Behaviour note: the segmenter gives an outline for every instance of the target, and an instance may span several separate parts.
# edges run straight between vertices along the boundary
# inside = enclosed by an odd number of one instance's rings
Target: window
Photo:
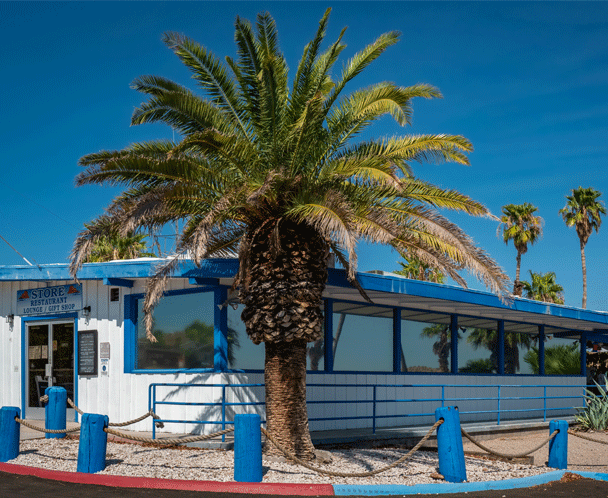
[[[387,308],[339,302],[333,302],[333,339],[334,371],[369,371],[392,372],[393,334],[392,308]]]
[[[464,317],[459,317],[458,360],[458,372],[470,374],[491,373],[495,374],[499,372],[498,365],[498,354],[499,354],[497,322],[491,320],[475,319]]]
[[[169,295],[162,298],[154,310],[154,318],[153,333],[157,340],[154,344],[147,339],[143,317],[143,299],[138,299],[137,318],[137,341],[135,369],[181,369],[214,368],[214,292],[196,292],[184,294]]]
[[[240,303],[235,311],[230,305],[228,311],[228,364],[230,369],[257,370],[264,370],[265,348],[264,342],[256,346],[247,335],[245,325],[241,319],[241,314],[245,306]],[[231,347],[231,336],[236,339]]]
[[[435,315],[434,321],[430,321],[430,318],[413,319],[418,313],[403,309],[401,325],[401,351],[400,372],[449,373],[451,366],[451,338],[450,323],[451,317],[447,315]],[[411,319],[404,319],[407,315]]]

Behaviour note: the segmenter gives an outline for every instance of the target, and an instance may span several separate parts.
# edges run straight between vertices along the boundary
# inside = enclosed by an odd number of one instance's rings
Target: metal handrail
[[[501,414],[517,412],[543,412],[543,421],[547,421],[547,412],[559,410],[575,410],[583,407],[575,406],[547,407],[547,400],[564,399],[584,399],[584,392],[580,395],[571,395],[547,396],[547,388],[587,388],[591,386],[535,385],[474,384],[368,384],[364,385],[352,384],[324,384],[310,383],[307,387],[315,388],[344,387],[372,389],[371,399],[342,400],[311,400],[306,403],[310,405],[321,404],[341,405],[346,404],[372,404],[372,415],[329,417],[309,417],[309,422],[345,420],[372,420],[372,433],[376,434],[376,421],[380,419],[434,416],[434,413],[413,413],[393,415],[378,415],[377,410],[378,404],[399,403],[414,403],[431,402],[440,403],[442,408],[448,403],[463,401],[497,401],[497,407],[493,410],[475,410],[461,411],[460,415],[487,414],[496,414],[497,426],[501,421]],[[184,423],[202,425],[221,425],[222,430],[235,422],[226,419],[226,408],[232,406],[265,406],[265,401],[230,402],[226,400],[226,389],[264,387],[264,383],[229,384],[150,383],[148,390],[148,408],[158,414],[157,405],[184,406],[221,406],[221,420],[192,420],[160,419],[155,422],[172,423]],[[214,402],[188,402],[164,400],[157,400],[157,387],[204,388],[222,388],[221,399]],[[377,389],[398,388],[430,389],[441,388],[441,397],[379,399]],[[445,397],[446,388],[472,388],[497,389],[497,396],[465,397]],[[543,389],[543,396],[501,396],[502,389],[525,388]],[[543,407],[507,409],[501,407],[501,401],[526,401],[543,399]],[[152,437],[156,438],[156,425],[152,424]],[[225,442],[225,434],[221,440]]]

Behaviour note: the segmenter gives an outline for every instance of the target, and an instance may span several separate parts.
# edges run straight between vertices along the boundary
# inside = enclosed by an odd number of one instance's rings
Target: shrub
[[[598,389],[599,393],[597,394],[587,389],[585,395],[586,405],[584,409],[579,410],[579,413],[575,416],[575,420],[585,429],[590,430],[602,431],[608,429],[608,380],[606,380],[606,385],[602,386],[594,381]]]

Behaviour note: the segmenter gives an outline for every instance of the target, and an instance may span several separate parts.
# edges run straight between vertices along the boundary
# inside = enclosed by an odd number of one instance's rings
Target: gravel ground
[[[181,449],[161,449],[133,444],[108,442],[106,468],[101,474],[151,477],[169,479],[233,481],[233,452],[221,450]],[[417,451],[408,462],[371,477],[363,478],[335,477],[320,475],[303,467],[264,459],[263,464],[263,482],[326,483],[339,484],[415,484],[437,482],[432,476],[438,472],[437,453],[429,451]],[[78,441],[71,439],[37,439],[21,442],[20,455],[8,463],[72,472],[76,472],[78,453]],[[405,454],[406,450],[397,448],[369,449],[332,449],[332,463],[322,465],[322,469],[341,472],[364,472],[386,466]],[[541,474],[552,469],[522,464],[512,464],[475,458],[466,458],[467,477],[469,481],[499,480]]]
[[[185,448],[161,449],[144,445],[126,443],[108,442],[106,468],[101,474],[150,477],[168,479],[233,481],[233,451]],[[336,477],[321,475],[302,467],[263,458],[263,482],[354,484],[403,484],[410,485],[437,482],[438,463],[436,451],[418,451],[407,461],[396,467],[371,477],[361,478]],[[76,472],[78,453],[78,439],[38,439],[21,441],[20,456],[9,463],[72,472]],[[469,482],[482,481],[495,481],[541,474],[553,470],[547,467],[548,445],[534,453],[534,465],[497,461],[482,457],[466,457],[467,478]],[[401,448],[341,448],[331,450],[332,463],[321,465],[324,470],[343,472],[364,472],[380,468],[390,464],[405,454],[408,450]],[[584,434],[607,444],[602,444],[588,441],[571,435],[568,443],[569,469],[608,473],[608,433]],[[503,453],[520,453],[541,443],[549,435],[545,432],[523,433],[481,440],[485,446]],[[480,452],[478,448],[464,439],[465,452]]]

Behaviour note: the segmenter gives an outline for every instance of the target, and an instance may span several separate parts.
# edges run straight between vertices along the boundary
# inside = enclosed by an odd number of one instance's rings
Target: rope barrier
[[[108,428],[102,429],[107,433],[126,439],[152,444],[165,445],[173,445],[201,441],[214,438],[234,431],[234,428],[226,429],[212,434],[179,438],[170,438],[154,439],[135,436]]]
[[[130,425],[141,421],[145,419],[150,416],[157,420],[161,418],[150,409],[150,411],[143,415],[138,418],[129,421],[118,423],[109,423],[109,426],[118,427],[122,427]],[[78,408],[70,398],[67,398],[67,403],[81,415],[84,415],[84,412]],[[156,428],[163,428],[164,424],[161,422],[156,422]]]
[[[585,436],[574,431],[568,430],[568,434],[584,439],[594,442],[602,444],[608,444],[608,441],[602,441]]]
[[[80,431],[80,426],[69,429],[58,430],[54,430],[41,428],[33,424],[31,424],[25,420],[15,417],[15,421],[24,426],[37,431],[45,433],[54,434],[64,434],[72,432]]]
[[[554,431],[543,443],[536,447],[524,453],[514,454],[506,454],[495,451],[485,446],[472,438],[465,430],[461,428],[462,435],[475,445],[485,451],[496,456],[509,459],[516,458],[521,458],[529,455],[533,453],[541,448],[549,442],[560,432],[559,429]]]
[[[48,395],[44,395],[40,397],[40,403],[43,404],[44,404],[48,403],[49,397]]]
[[[382,468],[371,471],[358,473],[345,473],[325,470],[307,463],[301,460],[294,455],[290,453],[279,445],[262,426],[261,430],[267,439],[291,461],[320,474],[339,477],[367,477],[381,473],[394,467],[404,462],[414,454],[431,435],[433,431],[443,423],[442,418],[434,424],[428,432],[419,442],[415,447],[411,449],[408,453],[391,464]]]

